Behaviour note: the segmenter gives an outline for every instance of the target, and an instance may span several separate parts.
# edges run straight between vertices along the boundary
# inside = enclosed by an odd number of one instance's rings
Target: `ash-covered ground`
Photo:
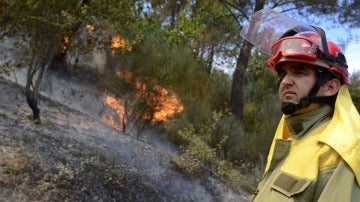
[[[42,124],[38,125],[30,121],[31,111],[26,102],[22,87],[6,80],[1,77],[0,82],[0,201],[248,201],[245,194],[228,186],[225,182],[210,170],[205,167],[194,172],[189,172],[186,168],[187,161],[177,154],[122,133],[103,123],[99,117],[93,116],[75,108],[71,108],[49,98],[41,97],[39,105],[41,112]]]

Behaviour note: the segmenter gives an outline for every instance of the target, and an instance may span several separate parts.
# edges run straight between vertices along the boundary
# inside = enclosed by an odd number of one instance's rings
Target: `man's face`
[[[284,63],[279,73],[281,81],[279,88],[279,98],[281,102],[291,102],[296,104],[299,103],[300,99],[308,95],[310,91],[316,82],[316,76],[315,71],[312,65],[297,63]]]

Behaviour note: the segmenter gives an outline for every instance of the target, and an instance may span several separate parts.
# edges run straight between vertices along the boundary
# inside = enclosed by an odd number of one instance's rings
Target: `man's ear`
[[[321,87],[321,91],[322,90],[324,96],[332,96],[336,94],[340,89],[341,88],[341,84],[339,80],[340,79],[332,79],[328,81]]]

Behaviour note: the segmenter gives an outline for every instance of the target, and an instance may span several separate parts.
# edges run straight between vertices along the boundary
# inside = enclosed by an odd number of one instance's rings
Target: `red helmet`
[[[280,39],[273,44],[271,48],[271,52],[272,56],[267,61],[268,66],[275,71],[279,68],[282,63],[287,62],[297,62],[309,64],[324,68],[338,74],[344,83],[348,84],[349,83],[347,66],[345,57],[338,46],[332,42],[326,42],[325,38],[314,32],[305,32],[292,36],[284,37]],[[326,47],[324,49],[322,44]],[[324,39],[325,43],[322,43]]]

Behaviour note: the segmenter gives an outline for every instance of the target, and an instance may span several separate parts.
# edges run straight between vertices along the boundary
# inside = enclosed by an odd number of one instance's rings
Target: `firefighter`
[[[262,180],[259,184],[252,200],[257,201],[275,202],[288,201],[337,201],[347,202],[360,200],[360,116],[352,101],[347,87],[349,83],[346,59],[336,44],[326,41],[326,36],[322,29],[314,27],[315,31],[307,31],[285,35],[274,43],[271,47],[271,55],[267,62],[268,66],[278,74],[281,80],[278,92],[283,114],[277,129],[268,155],[266,168]]]

